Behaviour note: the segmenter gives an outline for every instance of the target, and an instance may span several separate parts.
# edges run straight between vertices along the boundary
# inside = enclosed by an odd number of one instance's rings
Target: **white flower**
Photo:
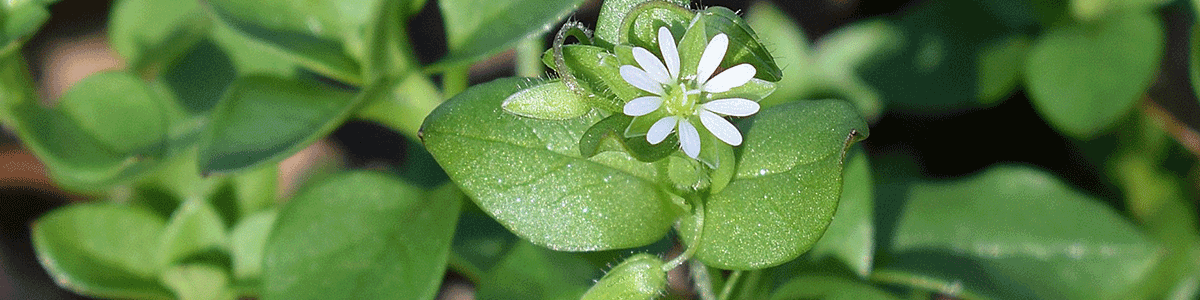
[[[667,28],[659,27],[658,40],[663,60],[661,61],[645,48],[635,47],[632,52],[635,60],[642,68],[623,64],[619,70],[623,79],[630,84],[654,95],[636,98],[627,102],[622,111],[627,115],[638,117],[646,115],[663,108],[667,115],[654,123],[646,134],[647,141],[653,144],[661,143],[672,131],[678,131],[681,150],[690,157],[697,158],[700,151],[700,135],[690,120],[698,118],[701,124],[720,140],[730,145],[736,146],[742,144],[742,134],[722,116],[744,117],[757,113],[761,107],[755,101],[739,98],[715,99],[697,104],[714,93],[722,93],[750,82],[757,70],[750,64],[739,64],[713,76],[726,53],[729,41],[725,34],[718,34],[709,41],[700,58],[695,74],[688,74],[681,77],[679,53],[673,36]]]

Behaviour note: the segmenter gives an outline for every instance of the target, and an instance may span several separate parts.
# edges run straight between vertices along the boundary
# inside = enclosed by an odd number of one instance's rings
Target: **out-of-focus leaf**
[[[842,278],[830,276],[801,276],[790,281],[774,291],[770,299],[775,300],[808,299],[853,300],[900,300],[897,296],[879,289],[868,284]]]
[[[304,189],[280,212],[278,221],[267,242],[263,271],[263,299],[431,299],[437,294],[444,272],[462,196],[453,186],[445,186],[432,192],[424,192],[391,176],[368,172],[356,172],[333,176]]]
[[[214,112],[209,130],[211,135],[201,144],[200,163],[203,172],[220,171],[231,171],[256,166],[262,163],[282,160],[335,129],[365,99],[379,97],[383,89],[368,89],[357,94],[315,82],[283,79],[263,76],[243,77],[234,83]]]
[[[55,3],[59,0],[14,0],[0,4],[0,57],[6,57],[13,53],[23,45],[26,40],[33,36],[50,17],[50,12],[46,9],[50,5]]]
[[[134,98],[130,99],[104,97],[93,99],[96,95],[79,96],[92,100],[118,104],[112,107],[84,101],[71,108],[79,118],[88,118],[89,126],[85,126],[59,109],[49,109],[42,107],[21,55],[3,57],[0,66],[0,100],[0,112],[5,122],[31,151],[45,164],[50,175],[61,186],[68,189],[85,192],[97,192],[137,175],[155,162],[155,156],[119,152],[115,149],[132,149],[129,144],[115,143],[122,137],[139,132],[161,134],[163,129],[142,128],[143,124],[129,120],[119,113],[138,107],[151,107],[140,93],[141,86],[131,86]],[[156,142],[143,136],[134,136],[131,140],[152,144]],[[109,140],[104,140],[92,134],[105,134]],[[135,115],[146,115],[144,111],[129,112]],[[109,131],[108,125],[121,125]],[[154,115],[147,124],[155,124]],[[112,121],[107,118],[122,118],[118,121]]]
[[[578,147],[581,136],[600,117],[592,114],[579,118],[557,121],[521,117],[504,112],[499,106],[508,96],[542,81],[522,79],[503,79],[472,87],[437,108],[426,120],[422,128],[424,143],[454,182],[483,209],[519,236],[551,249],[579,251],[629,248],[649,244],[664,236],[680,211],[654,181],[638,175],[644,172],[654,173],[654,169],[627,156],[623,163],[598,161],[581,157]]]
[[[857,275],[865,278],[870,274],[874,260],[874,198],[874,188],[870,165],[865,153],[861,147],[856,147],[848,153],[844,166],[842,191],[837,210],[828,228],[809,253],[812,258],[817,259],[831,255],[844,263]]]
[[[202,10],[199,1],[151,0],[122,0],[115,4],[110,16],[109,31],[110,43],[115,50],[129,62],[130,69],[143,74],[157,72],[156,68],[169,64],[178,57],[188,52],[192,45],[208,35],[211,25],[210,17]]]
[[[442,0],[437,2],[441,10],[445,23],[449,55],[430,68],[436,70],[441,70],[458,65],[468,64],[512,47],[518,42],[536,35],[544,34],[551,29],[551,25],[560,21],[582,4],[584,0]]]
[[[792,102],[766,109],[744,124],[746,135],[733,180],[721,191],[710,196],[705,207],[704,227],[695,257],[708,265],[724,269],[758,269],[778,265],[791,260],[810,249],[822,235],[831,221],[838,204],[843,180],[843,159],[851,144],[869,136],[868,127],[851,104],[838,100]],[[696,233],[694,216],[686,216],[680,223],[680,231],[684,241],[690,241]]]
[[[1079,20],[1087,22],[1095,21],[1118,14],[1130,11],[1148,11],[1171,1],[1165,0],[1071,0],[1068,7],[1073,17]]]
[[[1078,139],[1090,139],[1116,122],[1137,103],[1157,73],[1158,65],[1163,49],[1164,33],[1158,17],[1149,12],[1130,12],[1109,17],[1092,24],[1071,24],[1053,28],[1035,42],[1026,62],[1025,78],[1031,100],[1041,115],[1059,131]]]
[[[74,85],[60,99],[58,110],[76,123],[89,135],[95,138],[116,153],[145,153],[156,150],[165,142],[167,127],[162,104],[155,94],[149,90],[143,82],[128,73],[120,72],[92,74]]]
[[[32,240],[39,260],[60,285],[75,292],[94,297],[113,298],[170,299],[172,293],[158,283],[159,273],[165,268],[154,259],[161,234],[166,225],[162,219],[150,212],[132,207],[107,204],[77,204],[58,209],[38,219],[32,226]]]
[[[230,282],[227,271],[220,267],[201,264],[179,265],[168,269],[162,275],[162,282],[173,290],[178,300],[232,300],[238,298],[230,288]]]
[[[237,280],[259,280],[262,274],[263,258],[269,235],[275,224],[278,213],[274,211],[264,211],[241,220],[232,230],[230,234],[230,251],[232,262],[232,277]]]
[[[999,39],[992,42],[979,51],[978,60],[978,100],[985,104],[1001,102],[1020,84],[1022,68],[1031,43],[1028,38],[1022,35],[1014,35],[1006,38]]]
[[[991,9],[980,1],[934,1],[922,4],[902,16],[895,24],[900,30],[899,50],[885,59],[868,65],[861,72],[867,86],[877,88],[889,107],[903,113],[930,114],[944,114],[985,107],[977,98],[979,90],[978,52],[993,40],[1022,32],[1014,28],[1006,27],[1003,22],[990,13]]]
[[[910,190],[889,250],[898,254],[885,269],[896,269],[900,275],[908,270],[964,286],[998,290],[974,291],[982,294],[1013,295],[1023,290],[1045,299],[1119,299],[1160,260],[1160,248],[1110,208],[1088,196],[1073,190],[1061,181],[1041,171],[1024,167],[1000,166],[970,178],[951,182],[933,182],[914,185]],[[958,277],[971,270],[984,274]]]
[[[600,276],[600,271],[586,260],[573,253],[557,252],[525,242],[518,242],[493,269],[486,273],[483,281],[479,283],[477,298],[483,300],[532,299],[579,299],[584,293],[593,280]]]
[[[227,250],[228,238],[224,224],[220,216],[210,203],[202,198],[193,198],[185,201],[174,213],[165,228],[158,247],[157,257],[160,265],[170,265],[178,262],[190,256],[212,249]]]
[[[281,0],[249,1],[229,0],[215,0],[207,2],[216,15],[243,33],[265,42],[285,54],[292,60],[323,75],[353,84],[362,84],[361,63],[365,61],[369,45],[367,34],[371,28],[375,8],[380,0],[348,1],[325,0],[300,2]]]

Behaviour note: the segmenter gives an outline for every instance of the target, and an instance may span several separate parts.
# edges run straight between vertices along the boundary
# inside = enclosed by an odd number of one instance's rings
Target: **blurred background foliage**
[[[799,99],[840,98],[854,103],[874,133],[848,158],[845,187],[836,220],[813,251],[792,263],[746,274],[730,293],[734,299],[817,297],[868,299],[955,297],[1009,299],[1199,299],[1200,255],[1196,225],[1200,192],[1200,105],[1194,92],[1197,2],[1184,0],[1016,0],[929,1],[781,0],[777,1],[704,1],[699,4],[726,6],[743,13],[785,70],[777,92],[762,103],[772,105]],[[5,2],[0,35],[5,129],[0,153],[4,197],[0,197],[0,299],[66,299],[82,297],[59,288],[34,256],[30,225],[56,207],[83,202],[46,218],[87,219],[88,211],[114,211],[108,217],[127,221],[72,234],[95,240],[128,239],[127,247],[138,248],[137,233],[186,232],[187,240],[153,241],[173,249],[149,262],[117,256],[100,259],[129,267],[124,290],[105,291],[107,282],[88,282],[81,288],[104,296],[205,297],[214,290],[287,298],[289,289],[254,288],[261,280],[274,281],[254,262],[286,246],[262,246],[273,224],[301,224],[307,216],[340,208],[318,200],[341,197],[331,185],[393,188],[397,194],[434,195],[445,177],[415,138],[422,115],[376,103],[375,98],[441,98],[462,90],[443,78],[465,74],[472,85],[519,73],[516,45],[477,34],[477,15],[440,13],[459,9],[435,0],[391,12],[408,21],[404,31],[356,30],[375,15],[337,15],[371,1],[311,9],[332,12],[316,20],[281,20],[238,1],[210,1],[212,8],[193,1],[26,1]],[[452,272],[434,279],[435,290],[422,293],[448,298],[472,294],[484,299],[545,298],[583,293],[603,268],[634,251],[670,252],[667,241],[636,250],[573,254],[550,251],[516,238],[468,201],[439,194],[463,206],[447,257]],[[595,25],[600,1],[584,1],[574,13],[572,3],[542,6],[538,14],[513,14],[528,32],[549,21],[555,29],[565,17]],[[383,65],[369,65],[388,36],[408,38],[413,51]],[[332,175],[346,169],[382,170],[423,188],[419,191],[370,174]],[[315,203],[280,216],[278,199]],[[272,238],[292,247],[313,247],[279,229]],[[142,280],[160,264],[177,261],[159,282]],[[144,211],[115,210],[95,198],[138,204]],[[314,90],[277,81],[281,77],[317,82],[325,88]],[[429,205],[418,200],[378,218],[401,218],[406,210]],[[674,281],[669,297],[686,298],[697,293]],[[118,118],[165,124],[161,126],[112,126]],[[445,76],[399,76],[420,67]],[[364,247],[384,250],[404,241],[389,241]],[[169,97],[176,106],[153,106],[156,97]],[[270,127],[246,121],[248,114],[269,121]],[[296,266],[276,261],[266,267],[287,270]],[[231,94],[257,100],[220,102]],[[201,128],[210,122],[219,127],[208,137]],[[718,283],[734,274],[713,270]],[[288,9],[288,1],[269,1],[277,9]],[[316,23],[322,35],[303,34]],[[448,217],[458,210],[428,210]],[[403,237],[423,244],[427,236]],[[371,87],[390,79],[389,89]],[[214,245],[236,245],[214,253]]]

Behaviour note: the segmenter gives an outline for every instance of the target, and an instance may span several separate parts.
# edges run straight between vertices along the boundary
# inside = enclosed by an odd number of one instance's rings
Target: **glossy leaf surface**
[[[831,221],[841,195],[843,158],[850,144],[869,135],[867,126],[851,104],[838,100],[796,101],[766,109],[744,124],[746,135],[734,177],[725,188],[708,198],[702,238],[696,257],[711,266],[726,269],[759,269],[784,263],[809,250],[823,234]],[[696,234],[689,217],[680,222],[684,237]]]
[[[518,235],[540,245],[559,250],[598,250],[637,247],[656,241],[665,234],[678,213],[656,183],[640,175],[643,170],[653,173],[650,167],[631,162],[633,158],[617,159],[625,162],[601,162],[580,157],[578,146],[581,135],[600,118],[594,115],[563,121],[537,120],[506,113],[500,106],[505,98],[541,81],[522,79],[502,79],[471,88],[447,102],[430,114],[422,128],[424,143],[454,182],[484,210]],[[613,167],[609,163],[634,168]]]

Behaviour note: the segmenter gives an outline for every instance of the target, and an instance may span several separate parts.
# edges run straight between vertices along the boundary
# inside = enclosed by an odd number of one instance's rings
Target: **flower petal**
[[[674,130],[678,122],[678,118],[674,116],[669,116],[658,120],[649,129],[646,136],[647,141],[652,144],[659,144]]]
[[[643,70],[631,65],[622,65],[619,70],[621,76],[626,82],[642,90],[658,95],[665,94],[661,84],[651,79],[649,75]]]
[[[652,79],[662,84],[672,84],[674,80],[670,75],[668,71],[661,61],[650,52],[644,48],[636,47],[632,51],[635,60],[648,75]]]
[[[680,59],[676,43],[672,34],[666,27],[660,27],[658,34],[659,44],[662,56],[671,77],[672,78],[678,79],[680,71]]]
[[[643,116],[660,108],[663,101],[662,97],[654,96],[647,96],[634,99],[625,104],[623,110],[624,114],[631,116]]]
[[[679,134],[680,145],[685,154],[693,158],[697,158],[700,151],[700,138],[697,130],[691,123],[686,120],[680,120],[678,128]]]
[[[740,87],[750,81],[756,73],[756,69],[752,65],[746,64],[740,64],[723,71],[715,76],[710,80],[704,83],[703,90],[710,93],[719,93],[728,91],[735,87]]]
[[[715,100],[702,104],[702,107],[706,110],[722,115],[742,117],[752,115],[758,112],[760,108],[760,106],[757,102],[746,99],[736,98],[731,98],[729,99],[721,99]]]
[[[721,117],[708,111],[701,110],[699,115],[702,124],[720,140],[732,146],[739,146],[742,142],[742,137],[737,128],[728,121]]]
[[[711,39],[702,54],[697,67],[697,81],[703,85],[712,75],[714,71],[718,68],[726,53],[729,41],[727,36],[723,33],[715,36]]]

